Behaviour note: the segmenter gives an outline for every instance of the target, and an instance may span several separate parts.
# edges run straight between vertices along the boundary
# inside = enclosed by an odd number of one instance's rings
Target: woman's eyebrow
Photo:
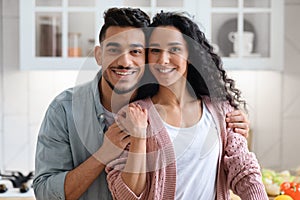
[[[179,42],[171,42],[166,45],[170,46],[174,46],[178,45],[182,46],[183,44]],[[151,47],[158,47],[161,45],[158,43],[152,43],[148,46]]]
[[[178,42],[170,42],[172,43],[168,43],[168,46],[180,45],[184,45],[182,43]]]
[[[161,45],[158,43],[153,43],[149,44],[149,47],[159,47]]]

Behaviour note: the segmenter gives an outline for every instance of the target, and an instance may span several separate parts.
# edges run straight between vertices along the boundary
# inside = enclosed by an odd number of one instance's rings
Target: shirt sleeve
[[[64,183],[67,172],[73,168],[72,154],[70,150],[69,137],[66,122],[66,114],[62,106],[58,106],[52,107],[51,104],[47,111],[39,132],[36,151],[35,164],[35,176],[33,182],[33,186],[36,197],[37,200],[41,199],[48,200],[65,199],[64,188]]]
[[[254,200],[258,199],[263,200],[267,200],[268,198],[263,185],[261,175],[260,167],[257,159],[254,153],[249,152],[246,138],[240,134],[233,132],[232,129],[225,129],[227,132],[227,140],[225,148],[224,164],[227,171],[228,176],[227,183],[234,193],[240,196],[244,200]]]

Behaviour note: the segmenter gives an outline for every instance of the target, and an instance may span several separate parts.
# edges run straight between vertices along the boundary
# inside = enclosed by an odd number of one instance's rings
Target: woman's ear
[[[100,46],[95,46],[94,53],[94,55],[98,65],[101,66],[102,64],[102,60],[101,53],[102,55],[102,50]]]

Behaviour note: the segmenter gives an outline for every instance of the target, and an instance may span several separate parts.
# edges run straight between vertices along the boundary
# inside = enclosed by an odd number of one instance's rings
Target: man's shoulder
[[[83,98],[87,96],[87,94],[91,92],[91,82],[88,82],[74,87],[72,87],[63,91],[54,98],[50,105],[50,107],[54,108],[55,109],[59,107],[64,106],[71,104],[75,100],[73,99]]]
[[[65,103],[71,102],[72,101],[74,88],[70,88],[68,89],[67,89],[63,91],[55,97],[51,103],[50,102],[50,107],[54,108],[55,109]]]

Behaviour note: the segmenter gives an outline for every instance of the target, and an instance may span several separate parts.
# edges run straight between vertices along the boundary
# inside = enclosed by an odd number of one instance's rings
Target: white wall
[[[299,157],[300,148],[300,86],[300,26],[297,20],[300,16],[300,0],[290,0],[286,1],[285,12],[286,12],[285,25],[286,30],[285,35],[285,68],[283,76],[283,94],[282,114],[283,118],[282,131],[282,159],[283,167],[296,166],[294,165],[300,166],[300,155]]]
[[[3,103],[2,99],[3,97],[2,93],[3,89],[2,86],[3,86],[2,82],[2,78],[3,60],[3,33],[2,24],[3,19],[2,4],[2,0],[0,0],[0,168],[1,170],[2,162],[2,148],[4,144],[3,143],[2,135],[3,131],[2,125],[3,123]]]
[[[291,0],[285,2],[285,19],[286,23],[285,36],[285,54],[286,58],[285,65],[285,69],[283,73],[271,71],[230,71],[229,73],[237,82],[237,86],[241,88],[250,106],[250,116],[254,137],[253,149],[263,167],[283,168],[284,167],[291,168],[300,165],[300,158],[297,154],[300,150],[300,145],[297,145],[297,141],[300,141],[300,134],[298,134],[300,127],[300,87],[298,86],[300,81],[300,67],[298,66],[300,61],[300,28],[295,23],[295,19],[300,18],[300,0]],[[73,86],[77,77],[77,71],[19,71],[19,19],[18,0],[2,0],[3,4],[2,12],[3,20],[3,53],[1,54],[3,59],[0,63],[0,105],[4,105],[0,109],[0,137],[1,141],[0,156],[0,168],[10,170],[16,169],[26,171],[34,169],[34,153],[36,140],[38,129],[46,109],[52,98],[65,88]]]
[[[28,171],[34,169],[34,156],[37,133],[42,119],[46,109],[51,100],[61,91],[66,88],[74,86],[77,75],[77,71],[19,71],[19,0],[3,0],[3,5],[3,68],[0,79],[3,85],[1,88],[3,110],[1,110],[1,116],[3,116],[3,122],[1,132],[1,148],[3,150],[0,155],[0,167],[5,170],[17,170]]]

